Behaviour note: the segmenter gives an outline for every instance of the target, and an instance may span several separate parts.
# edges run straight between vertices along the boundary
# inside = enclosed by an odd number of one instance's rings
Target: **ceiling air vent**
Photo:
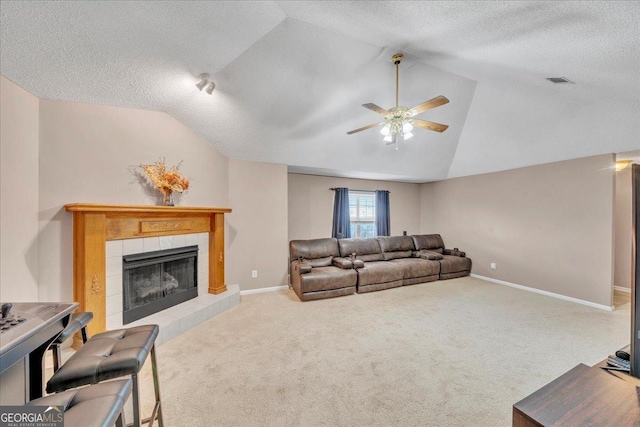
[[[575,83],[563,77],[550,77],[546,79],[548,80],[555,84],[575,84]]]

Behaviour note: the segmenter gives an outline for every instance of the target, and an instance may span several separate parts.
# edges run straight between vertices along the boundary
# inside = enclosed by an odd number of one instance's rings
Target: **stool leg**
[[[138,383],[138,379],[137,374],[132,374],[132,382],[133,388],[132,386],[133,408],[133,414],[134,418],[133,425],[135,427],[141,427],[140,416],[140,408]]]
[[[153,373],[154,387],[156,402],[158,409],[158,421],[159,427],[163,427],[163,420],[161,402],[159,385],[157,365],[156,356],[155,343],[152,347],[151,352],[152,371]]]
[[[52,349],[53,361],[53,371],[55,372],[59,369],[62,358],[61,355],[61,349],[59,345],[54,344],[51,348]]]
[[[87,337],[86,327],[83,327],[81,330],[81,332],[83,344],[87,342],[88,338]]]
[[[125,427],[126,425],[124,411],[124,407],[122,412],[121,410],[121,412],[117,420],[116,421],[115,427]]]

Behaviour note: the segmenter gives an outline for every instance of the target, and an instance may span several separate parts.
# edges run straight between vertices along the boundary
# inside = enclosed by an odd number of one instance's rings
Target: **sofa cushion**
[[[309,259],[305,260],[313,267],[323,267],[332,265],[333,256],[328,256],[328,257]]]
[[[413,256],[412,253],[414,249],[414,244],[412,238],[409,236],[382,236],[377,238],[378,241],[385,260],[390,260],[402,258],[408,258]]]
[[[290,260],[293,261],[302,258],[310,260],[339,256],[339,253],[337,239],[333,238],[326,238],[322,239],[302,240],[294,240],[290,241]],[[320,260],[318,264],[327,265],[331,265],[331,259],[329,259],[328,263],[324,260]]]
[[[358,285],[363,286],[372,284],[376,284],[400,280],[404,279],[404,270],[402,265],[398,265],[391,261],[376,261],[374,262],[365,262],[365,267],[357,270],[358,278]]]
[[[409,236],[382,236],[377,238],[380,248],[383,253],[389,252],[400,251],[414,251],[414,244],[413,239]]]
[[[440,260],[441,268],[440,273],[445,274],[456,273],[471,270],[471,259],[469,258],[449,255],[444,255],[442,260]]]
[[[302,293],[336,289],[355,286],[357,281],[357,274],[355,270],[351,269],[347,270],[332,266],[325,267],[313,268],[311,272],[301,276],[301,289]]]
[[[403,258],[411,258],[412,256],[412,251],[397,251],[393,252],[387,252],[383,253],[384,259],[385,260],[391,260]]]
[[[416,250],[423,250],[421,249],[429,250],[435,252],[442,253],[444,248],[444,244],[442,239],[439,234],[432,234],[428,235],[416,235],[410,236],[413,240]]]
[[[383,255],[381,252],[379,242],[374,238],[370,238],[366,239],[338,239],[339,250],[342,257],[350,257],[352,253],[356,253],[356,258],[366,262],[375,261],[380,261],[384,259]]]
[[[437,261],[433,261],[417,258],[406,258],[402,259],[396,259],[388,262],[401,266],[403,270],[403,279],[410,279],[428,276],[438,275],[440,272],[440,263]]]

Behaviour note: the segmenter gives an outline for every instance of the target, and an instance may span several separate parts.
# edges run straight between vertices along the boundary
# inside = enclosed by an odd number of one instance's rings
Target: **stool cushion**
[[[26,406],[56,406],[64,412],[64,427],[113,427],[121,412],[126,401],[131,393],[132,383],[131,379],[110,381],[78,389],[71,390],[47,396],[27,402]]]
[[[142,367],[154,343],[159,332],[159,325],[145,325],[135,327],[104,332],[93,336],[54,374],[47,384],[47,393],[62,391],[88,384],[95,384],[102,381],[138,373]]]
[[[71,336],[83,328],[87,326],[89,322],[93,319],[93,312],[80,312],[78,313],[73,313],[70,317],[69,323],[66,327],[53,343],[54,344],[61,344],[65,341]]]

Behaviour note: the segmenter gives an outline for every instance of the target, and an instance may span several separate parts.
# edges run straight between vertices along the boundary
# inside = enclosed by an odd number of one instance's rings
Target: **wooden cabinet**
[[[640,381],[630,376],[611,373],[598,368],[581,364],[514,405],[513,410],[513,427],[601,426],[632,427],[640,427],[640,396],[637,391]]]

